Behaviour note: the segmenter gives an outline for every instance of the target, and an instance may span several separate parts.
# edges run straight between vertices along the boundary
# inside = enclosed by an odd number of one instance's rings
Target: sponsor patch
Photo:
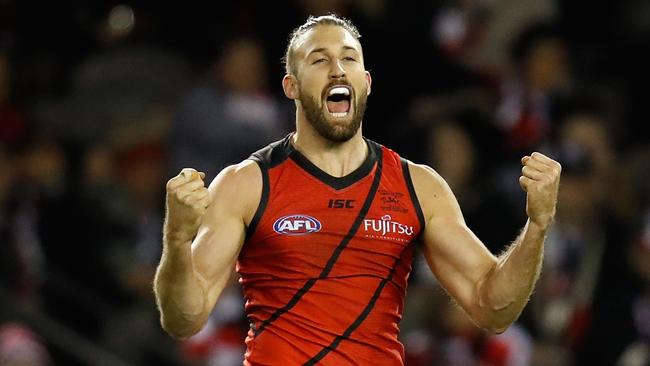
[[[414,230],[413,226],[407,225],[393,220],[390,215],[384,215],[379,219],[364,219],[364,225],[365,237],[376,239],[391,240],[401,242],[409,242],[414,234]]]

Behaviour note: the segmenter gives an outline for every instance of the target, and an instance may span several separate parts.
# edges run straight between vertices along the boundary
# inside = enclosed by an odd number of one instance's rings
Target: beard
[[[328,120],[325,110],[326,107],[314,97],[309,95],[300,87],[300,95],[303,96],[300,100],[308,122],[322,137],[332,142],[341,143],[348,141],[356,134],[360,127],[365,112],[367,101],[367,89],[362,90],[358,97],[353,99],[356,95],[351,95],[350,99],[352,114],[350,123],[340,122],[335,122]],[[321,101],[325,100],[326,88],[321,97]]]

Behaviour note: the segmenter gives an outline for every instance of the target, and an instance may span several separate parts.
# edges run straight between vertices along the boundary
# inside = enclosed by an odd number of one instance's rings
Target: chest
[[[349,273],[361,270],[372,271],[376,268],[383,268],[401,256],[404,250],[419,234],[420,228],[416,212],[401,172],[389,166],[384,168],[378,177],[376,167],[371,173],[344,189],[335,189],[295,167],[288,167],[269,172],[269,189],[266,207],[254,234],[249,238],[239,259],[243,261],[271,261],[284,264],[292,271],[300,267],[307,272],[326,266],[335,255],[338,268]]]

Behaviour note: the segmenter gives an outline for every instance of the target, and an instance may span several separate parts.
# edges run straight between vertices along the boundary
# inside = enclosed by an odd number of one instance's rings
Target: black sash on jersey
[[[260,335],[264,329],[277,319],[296,305],[300,300],[314,285],[319,280],[327,278],[332,269],[342,252],[347,246],[356,233],[367,214],[370,208],[378,189],[382,174],[383,159],[381,147],[376,144],[368,148],[375,149],[377,156],[377,165],[372,184],[362,207],[348,232],[334,251],[318,277],[309,279],[294,295],[287,304],[273,313],[270,317],[263,321],[257,329],[253,329],[256,337]],[[375,144],[370,141],[369,144]]]

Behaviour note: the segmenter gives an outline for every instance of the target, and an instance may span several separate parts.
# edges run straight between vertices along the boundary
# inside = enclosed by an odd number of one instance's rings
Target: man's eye
[[[352,57],[348,56],[349,57],[344,57],[344,60],[347,61],[356,61],[356,59]]]
[[[316,64],[321,63],[326,61],[326,59],[322,58],[320,59],[318,59],[312,62],[314,63],[311,64]]]

